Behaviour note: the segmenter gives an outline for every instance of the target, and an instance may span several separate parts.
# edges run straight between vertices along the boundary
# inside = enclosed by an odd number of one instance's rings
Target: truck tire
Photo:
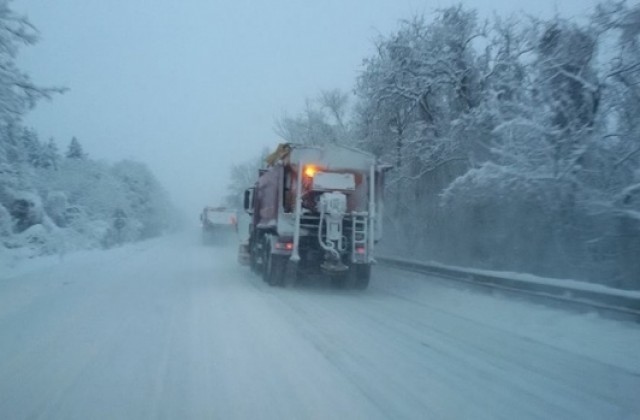
[[[251,242],[248,248],[249,248],[249,263],[251,271],[255,273],[259,273],[260,272],[259,267],[257,260],[257,253],[255,247]]]
[[[287,260],[285,257],[278,255],[273,255],[271,252],[271,248],[269,243],[265,241],[262,272],[264,281],[271,286],[283,286],[286,272]]]
[[[353,288],[357,290],[364,290],[368,287],[370,279],[371,271],[371,264],[359,264],[352,267],[353,271],[352,273],[353,277]]]

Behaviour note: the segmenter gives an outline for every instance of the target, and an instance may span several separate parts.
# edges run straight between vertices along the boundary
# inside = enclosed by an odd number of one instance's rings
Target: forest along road
[[[44,418],[71,419],[104,418],[252,418],[299,419],[303,418],[552,419],[633,419],[640,413],[640,329],[637,324],[602,319],[595,314],[576,314],[480,293],[418,275],[376,266],[369,291],[343,291],[313,282],[290,289],[271,288],[235,261],[235,246],[202,247],[195,233],[145,242],[107,251],[81,253],[0,273],[0,419]]]

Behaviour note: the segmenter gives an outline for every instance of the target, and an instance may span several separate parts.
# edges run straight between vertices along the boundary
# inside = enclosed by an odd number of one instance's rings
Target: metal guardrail
[[[434,275],[454,280],[506,291],[513,293],[524,294],[543,299],[567,302],[575,305],[612,312],[616,312],[640,320],[640,292],[629,292],[606,288],[602,290],[593,290],[589,287],[579,288],[575,284],[561,285],[562,280],[551,282],[536,282],[507,276],[509,274],[492,273],[479,270],[450,266],[434,263],[428,263],[400,258],[383,256],[377,256],[376,260],[381,264],[405,270]]]

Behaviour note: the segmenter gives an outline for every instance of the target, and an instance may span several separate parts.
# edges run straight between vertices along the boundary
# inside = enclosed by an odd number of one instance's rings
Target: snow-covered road
[[[640,408],[640,330],[637,324],[606,320],[592,314],[574,314],[471,291],[442,281],[425,281],[423,276],[376,266],[370,289],[363,293],[337,290],[313,283],[290,289],[271,288],[236,262],[234,247],[201,247],[193,234],[156,240],[112,250],[70,255],[63,261],[49,260],[0,274],[0,419],[46,418],[69,419],[108,418],[118,419],[165,418],[301,418],[552,419],[637,419]]]

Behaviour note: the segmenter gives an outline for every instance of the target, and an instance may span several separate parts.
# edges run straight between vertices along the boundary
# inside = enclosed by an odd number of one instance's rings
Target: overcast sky
[[[177,204],[193,214],[206,204],[219,204],[225,192],[230,165],[253,158],[264,146],[275,146],[279,141],[273,130],[274,120],[286,113],[294,116],[303,108],[306,97],[314,97],[323,89],[340,88],[348,91],[352,88],[363,58],[371,54],[374,39],[395,29],[399,20],[458,2],[450,1],[379,0],[330,0],[318,1],[270,0],[261,1],[169,0],[14,0],[13,9],[26,14],[41,33],[41,40],[36,46],[23,49],[19,63],[38,84],[65,86],[71,90],[48,103],[41,103],[26,119],[27,125],[33,126],[44,140],[53,136],[63,150],[72,136],[77,136],[91,157],[113,161],[125,158],[133,158],[147,163],[170,192]],[[494,11],[505,14],[521,11],[537,15],[585,16],[597,0],[538,0],[534,1],[478,0],[461,2],[487,16]]]

